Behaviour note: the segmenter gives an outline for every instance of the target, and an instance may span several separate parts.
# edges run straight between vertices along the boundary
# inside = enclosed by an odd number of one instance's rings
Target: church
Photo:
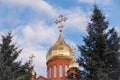
[[[69,46],[64,40],[64,38],[62,34],[62,31],[63,27],[62,22],[66,21],[67,18],[61,15],[60,15],[58,19],[54,22],[57,24],[60,24],[59,29],[59,35],[58,39],[54,44],[48,51],[46,55],[46,62],[47,70],[46,74],[47,72],[47,77],[43,77],[41,74],[39,77],[36,77],[36,74],[33,68],[32,73],[31,80],[69,80],[68,76],[69,77],[72,79],[76,79],[77,80],[77,71],[80,72],[78,63],[76,63],[76,59],[74,49]]]

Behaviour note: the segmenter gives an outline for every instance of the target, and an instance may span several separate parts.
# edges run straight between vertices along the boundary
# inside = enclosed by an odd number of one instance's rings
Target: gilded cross
[[[74,53],[76,49],[75,45],[72,45],[72,49]]]
[[[72,61],[76,61],[76,59],[75,50],[76,50],[75,46],[72,46],[73,53],[72,54]]]
[[[96,4],[96,0],[95,1],[95,6]]]
[[[30,67],[34,66],[33,65],[33,58],[34,58],[36,57],[32,54],[30,58],[29,56],[30,61],[29,59]]]
[[[55,23],[58,24],[59,22],[60,26],[58,27],[60,30],[61,33],[62,31],[63,25],[61,24],[67,20],[67,18],[62,15],[61,15],[57,18],[59,19],[56,19]]]

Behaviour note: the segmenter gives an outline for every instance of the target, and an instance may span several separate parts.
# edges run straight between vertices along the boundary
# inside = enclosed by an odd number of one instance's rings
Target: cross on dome
[[[33,58],[35,58],[35,56],[33,54],[29,57],[30,61],[29,59],[30,67],[34,66],[33,65]]]
[[[55,23],[58,24],[59,24],[61,25],[57,28],[61,29],[58,31],[62,32],[63,25],[61,24],[67,20],[67,18],[62,15],[61,15],[57,18],[59,19],[56,19]]]

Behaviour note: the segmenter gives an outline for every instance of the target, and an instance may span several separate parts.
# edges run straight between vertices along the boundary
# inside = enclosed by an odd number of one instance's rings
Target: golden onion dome
[[[32,69],[31,72],[32,76],[36,76],[36,73],[34,69]]]
[[[76,61],[72,61],[69,65],[68,69],[73,68],[78,68],[79,70],[79,66],[77,62],[76,64]]]
[[[72,56],[72,59],[69,65],[68,70],[71,68],[75,68],[79,69],[79,66],[77,62],[76,63],[76,59],[75,52]]]
[[[73,51],[73,50],[64,40],[62,34],[62,33],[61,31],[59,37],[57,41],[49,50],[46,56],[47,61],[57,58],[67,58],[72,59]]]

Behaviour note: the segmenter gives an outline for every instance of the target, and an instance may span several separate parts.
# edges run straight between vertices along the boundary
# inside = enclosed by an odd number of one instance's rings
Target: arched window
[[[51,80],[52,76],[52,68],[51,65],[49,71],[50,69],[50,73],[49,77]]]
[[[62,77],[62,65],[59,65],[59,76]]]
[[[69,66],[65,65],[65,76],[67,76],[67,73],[68,67]]]
[[[54,78],[56,78],[56,65],[54,65]]]

